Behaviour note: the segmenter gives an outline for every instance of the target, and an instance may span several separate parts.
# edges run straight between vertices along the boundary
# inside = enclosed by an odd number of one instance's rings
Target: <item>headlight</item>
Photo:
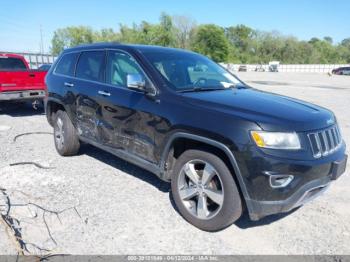
[[[300,141],[298,136],[295,132],[291,133],[274,132],[256,131],[251,131],[251,135],[257,146],[263,148],[278,149],[293,150],[297,150],[301,148]]]

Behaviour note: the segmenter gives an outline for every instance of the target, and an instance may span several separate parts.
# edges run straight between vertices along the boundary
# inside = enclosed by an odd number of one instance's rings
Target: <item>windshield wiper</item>
[[[188,88],[190,89],[185,89],[177,91],[177,92],[181,93],[192,92],[196,92],[211,91],[222,90],[226,90],[229,88],[222,88],[224,87],[216,88],[200,87],[196,86],[198,87]]]

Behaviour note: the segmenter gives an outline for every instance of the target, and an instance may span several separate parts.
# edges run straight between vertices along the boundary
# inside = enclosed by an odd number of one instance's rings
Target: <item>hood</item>
[[[206,108],[206,109],[219,111],[234,115],[257,123],[263,129],[269,131],[295,131],[299,132],[320,129],[327,127],[335,123],[335,119],[332,112],[324,108],[302,101],[288,97],[266,92],[251,88],[245,89],[232,89],[212,91],[202,92],[193,92],[183,93],[183,96],[189,98],[188,101],[192,104]]]

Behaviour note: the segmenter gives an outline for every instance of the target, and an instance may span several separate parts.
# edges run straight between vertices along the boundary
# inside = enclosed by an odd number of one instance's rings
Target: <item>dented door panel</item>
[[[99,116],[102,120],[101,128],[98,129],[100,138],[109,138],[106,140],[101,140],[107,145],[113,146],[114,148],[124,150],[130,153],[134,154],[151,162],[155,162],[154,155],[154,149],[155,134],[151,124],[154,120],[154,114],[146,111],[149,107],[149,103],[154,103],[150,100],[142,93],[133,91],[124,87],[109,87],[110,97],[104,97],[100,103],[101,107],[100,116]]]

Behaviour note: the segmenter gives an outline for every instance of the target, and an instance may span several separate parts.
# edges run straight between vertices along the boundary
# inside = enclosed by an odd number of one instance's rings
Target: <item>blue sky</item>
[[[238,0],[217,0],[213,1],[205,0],[147,0],[143,1],[131,0],[62,0],[58,1],[38,0],[0,0],[1,5],[0,14],[0,51],[38,51],[40,40],[40,24],[44,35],[44,51],[49,51],[52,34],[55,29],[72,25],[88,25],[95,29],[106,27],[117,28],[120,23],[131,25],[133,21],[137,23],[143,20],[157,23],[160,13],[164,11],[171,15],[189,15],[199,23],[213,23],[223,26],[242,24],[261,30],[269,31],[276,30],[286,35],[293,35],[301,39],[307,40],[314,36],[318,37],[331,36],[337,43],[350,35],[350,0],[250,0],[246,1]]]

